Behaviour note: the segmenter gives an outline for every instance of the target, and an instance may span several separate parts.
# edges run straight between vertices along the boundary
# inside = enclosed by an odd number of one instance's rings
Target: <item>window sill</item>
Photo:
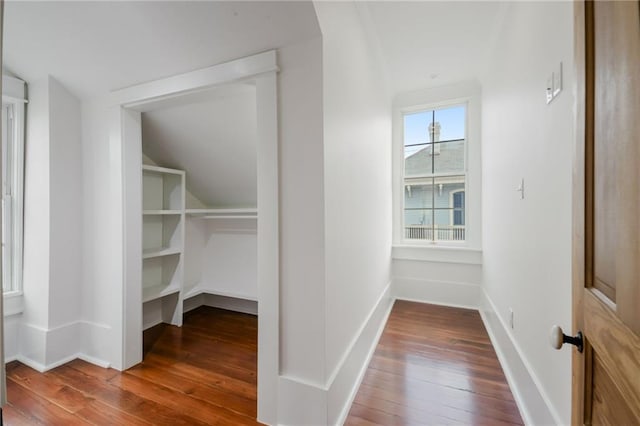
[[[24,295],[20,292],[12,292],[4,294],[4,300],[3,309],[5,317],[13,315],[21,314],[24,309]]]
[[[392,258],[398,260],[412,260],[433,262],[456,263],[482,265],[482,250],[464,247],[433,245],[428,246],[418,245],[400,244],[392,246]]]

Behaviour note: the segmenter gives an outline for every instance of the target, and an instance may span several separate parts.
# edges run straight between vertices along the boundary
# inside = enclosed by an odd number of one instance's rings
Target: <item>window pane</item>
[[[433,159],[433,173],[437,174],[448,173],[464,173],[465,169],[465,141],[453,141],[451,142],[445,142],[437,144],[439,146],[436,150],[436,154]]]
[[[432,109],[403,115],[404,143],[404,238],[433,241],[464,241],[465,237],[466,129],[466,105],[462,105],[436,110]]]
[[[404,194],[405,206],[405,210],[418,210],[432,207],[432,190],[433,186],[431,182],[434,179],[429,178],[427,183],[422,182],[418,184],[406,184]]]
[[[464,139],[466,134],[466,109],[464,105],[448,108],[435,110],[434,116],[436,140],[443,141],[462,139]]]
[[[404,116],[404,145],[405,147],[413,145],[424,144],[430,142],[429,133],[429,126],[433,119],[433,111],[421,111],[416,113],[406,114]]]
[[[2,253],[2,277],[3,291],[6,292],[13,290],[13,267],[12,245],[13,239],[11,234],[12,230],[12,212],[9,194],[11,193],[12,179],[12,165],[11,158],[13,139],[12,137],[13,133],[11,116],[12,106],[7,104],[3,104],[2,113],[2,189],[1,193],[2,201],[2,230],[4,234],[2,238],[4,242]]]
[[[432,175],[433,171],[433,160],[431,153],[431,144],[424,145],[409,147],[405,147],[405,176],[409,177]],[[408,151],[413,151],[413,153],[408,155]]]
[[[422,176],[432,174],[432,166],[431,149],[429,127],[433,119],[433,111],[421,111],[421,112],[404,115],[404,142],[405,176]]]

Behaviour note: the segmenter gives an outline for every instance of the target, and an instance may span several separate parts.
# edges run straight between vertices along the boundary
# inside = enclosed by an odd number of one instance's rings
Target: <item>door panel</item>
[[[578,1],[576,5],[577,127],[576,155],[574,165],[573,278],[573,301],[574,331],[583,330],[585,349],[583,354],[573,351],[573,389],[572,422],[576,424],[606,424],[617,425],[640,424],[640,2]]]
[[[593,359],[593,372],[592,383],[593,395],[592,400],[591,423],[597,425],[608,425],[615,426],[636,424],[634,415],[625,402],[613,379],[607,372],[601,359],[596,354]]]
[[[595,393],[596,384],[601,386],[605,381],[603,371],[606,375],[619,391],[620,397],[605,396],[605,400],[620,407],[628,407],[623,412],[634,414],[640,421],[640,337],[623,324],[610,306],[604,295],[600,295],[595,291],[585,289],[584,302],[584,327],[583,332],[586,337],[591,354],[588,367],[592,368],[592,381],[591,386],[595,389],[592,401],[594,411],[596,406]],[[630,424],[640,424],[638,421]],[[631,423],[617,423],[621,425]]]

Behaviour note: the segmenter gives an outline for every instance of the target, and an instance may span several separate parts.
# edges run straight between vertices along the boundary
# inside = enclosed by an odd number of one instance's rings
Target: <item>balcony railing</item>
[[[461,225],[410,225],[405,227],[405,238],[410,239],[434,241],[465,241],[465,226]]]

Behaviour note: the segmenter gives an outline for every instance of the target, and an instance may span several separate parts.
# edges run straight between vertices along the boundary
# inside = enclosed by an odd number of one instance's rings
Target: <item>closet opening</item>
[[[121,174],[113,177],[122,187],[123,270],[121,339],[113,342],[121,347],[121,357],[115,368],[127,369],[143,361],[143,356],[167,330],[174,343],[185,334],[182,348],[203,342],[203,349],[191,349],[188,358],[197,352],[207,357],[208,366],[229,364],[229,360],[215,359],[230,352],[224,346],[225,340],[243,348],[243,369],[253,369],[254,399],[257,390],[257,411],[253,402],[253,417],[264,423],[273,423],[276,419],[279,348],[279,294],[278,157],[276,63],[275,50],[234,61],[113,92],[111,139],[114,161],[121,161]],[[238,341],[246,331],[247,342]],[[217,336],[206,336],[210,332],[222,333]]]
[[[142,134],[143,257],[142,266],[143,298],[143,330],[163,323],[182,326],[184,314],[201,306],[207,306],[258,315],[257,260],[257,141],[256,92],[254,83],[248,82],[229,85],[159,103],[141,114]]]
[[[256,94],[255,85],[249,82],[229,85],[160,103],[142,113],[142,225],[143,359],[146,364],[162,367],[168,362],[176,362],[180,367],[197,373],[186,378],[194,386],[213,387],[210,403],[224,404],[219,395],[225,393],[239,401],[235,409],[252,418],[256,419],[258,290],[257,285],[257,151]],[[238,381],[234,386],[227,386],[226,381]]]

